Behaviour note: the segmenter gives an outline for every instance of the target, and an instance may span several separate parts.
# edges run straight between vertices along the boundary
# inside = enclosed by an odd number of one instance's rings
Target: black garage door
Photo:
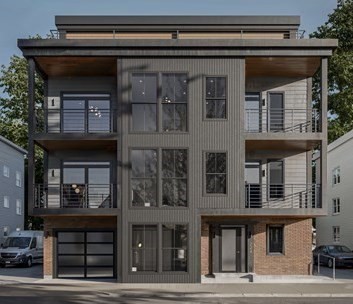
[[[112,278],[116,277],[115,256],[115,233],[112,231],[59,231],[56,233],[57,239],[57,257],[56,261],[58,278]]]

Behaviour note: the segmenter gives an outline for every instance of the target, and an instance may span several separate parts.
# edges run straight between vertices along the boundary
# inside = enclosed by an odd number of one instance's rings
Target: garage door
[[[115,264],[115,235],[114,231],[57,231],[57,278],[112,278],[116,277]]]

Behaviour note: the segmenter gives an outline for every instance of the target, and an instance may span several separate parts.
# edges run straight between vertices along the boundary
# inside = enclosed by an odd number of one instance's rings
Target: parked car
[[[43,231],[17,231],[10,234],[0,248],[0,267],[4,267],[7,265],[22,265],[27,267],[31,267],[34,261],[43,260]]]
[[[322,264],[326,265],[331,268],[332,266],[333,268],[333,259],[331,258],[335,258],[335,264],[337,267],[352,266],[353,266],[353,251],[346,246],[342,245],[322,245],[313,250],[313,258],[314,264],[318,264],[318,256],[320,253],[320,264]]]

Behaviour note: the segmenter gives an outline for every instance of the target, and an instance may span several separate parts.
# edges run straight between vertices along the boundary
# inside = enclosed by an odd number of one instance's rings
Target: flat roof
[[[28,152],[24,149],[20,147],[4,137],[0,135],[0,141],[4,143],[13,148],[21,153],[26,154],[28,154]]]
[[[294,15],[290,16],[262,15],[255,16],[255,15],[250,16],[224,15],[226,16],[216,15],[218,16],[212,15],[207,16],[203,15],[191,15],[187,16],[183,15],[178,16],[176,15],[155,15],[147,16],[143,15],[139,16],[125,16],[99,15],[101,16],[93,15],[72,15],[60,16],[55,16],[55,23],[58,28],[62,26],[83,25],[158,25],[285,25],[300,26],[300,16]]]

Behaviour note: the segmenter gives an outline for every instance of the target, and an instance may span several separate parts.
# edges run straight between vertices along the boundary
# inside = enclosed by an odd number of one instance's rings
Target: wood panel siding
[[[66,33],[65,38],[68,39],[172,39],[172,33],[152,32],[116,32],[110,31],[112,32],[70,32]]]
[[[289,33],[277,32],[262,32],[257,32],[202,32],[179,32],[178,37],[180,39],[282,39],[289,38]]]

